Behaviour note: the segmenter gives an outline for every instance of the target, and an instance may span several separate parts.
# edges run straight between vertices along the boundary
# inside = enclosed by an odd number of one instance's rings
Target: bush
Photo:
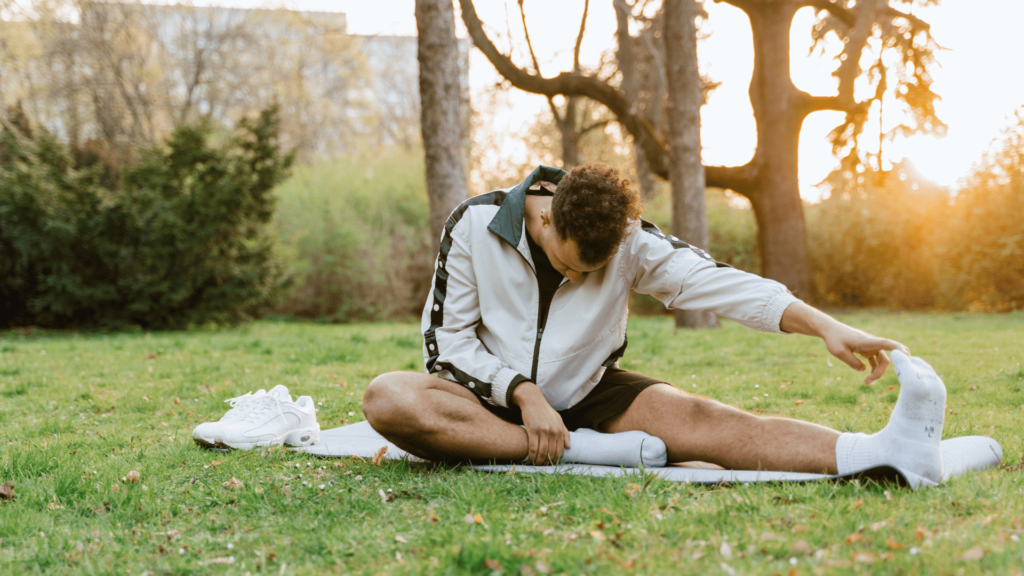
[[[440,231],[430,232],[422,150],[385,149],[297,168],[294,176],[277,188],[279,203],[273,227],[279,241],[282,256],[294,281],[294,289],[276,310],[279,314],[333,322],[393,319],[407,320],[420,314],[429,289]]]
[[[271,191],[287,174],[293,156],[281,154],[276,142],[278,126],[277,109],[269,109],[254,121],[242,120],[238,134],[219,147],[213,146],[211,128],[204,124],[176,128],[163,146],[143,151],[137,165],[120,167],[121,180],[115,188],[109,185],[110,170],[101,163],[77,167],[66,147],[45,131],[29,129],[21,116],[13,115],[0,134],[0,312],[0,326],[16,325],[114,327],[137,325],[151,330],[207,323],[232,323],[265,311],[282,288],[282,269],[272,256],[272,242],[265,229],[275,208]]]
[[[827,304],[842,306],[876,306],[906,309],[933,309],[1002,312],[1024,309],[1024,220],[1020,216],[1024,211],[1024,116],[1018,112],[1015,123],[1006,130],[1000,145],[976,166],[954,194],[925,181],[908,162],[895,163],[893,169],[882,173],[838,171],[828,178],[832,195],[822,202],[807,208],[810,248],[814,264],[817,294]]]

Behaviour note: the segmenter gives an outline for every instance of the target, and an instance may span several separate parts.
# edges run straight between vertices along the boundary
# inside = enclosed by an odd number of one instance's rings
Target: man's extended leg
[[[417,456],[431,460],[458,459],[478,459],[523,461],[528,455],[528,442],[526,432],[522,427],[502,420],[483,407],[473,392],[459,385],[428,374],[407,372],[393,372],[377,377],[369,386],[363,399],[363,411],[373,428],[397,446]]]
[[[756,416],[712,400],[687,394],[668,385],[656,385],[644,390],[625,411],[602,423],[602,432],[641,430],[664,440],[668,448],[670,461],[677,462],[697,460],[716,464],[731,469],[753,469],[821,473],[845,473],[880,465],[896,466],[905,471],[937,484],[942,474],[940,446],[945,398],[945,388],[933,369],[921,360],[896,351],[893,355],[901,385],[900,395],[886,428],[874,435],[843,434],[819,425],[783,418]]]
[[[669,462],[701,461],[716,464],[728,469],[771,470],[818,473],[836,473],[836,443],[841,433],[813,423],[777,417],[760,417],[710,399],[692,395],[665,384],[646,388],[627,409],[602,424],[601,432],[620,432],[628,430],[641,430],[662,439],[667,445]]]

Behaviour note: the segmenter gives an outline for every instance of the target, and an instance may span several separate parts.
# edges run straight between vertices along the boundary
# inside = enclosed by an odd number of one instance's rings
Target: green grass
[[[443,573],[611,573],[790,574],[794,566],[798,574],[926,574],[1017,573],[1023,565],[1024,482],[1020,472],[1003,469],[967,476],[942,487],[918,492],[868,483],[702,487],[639,477],[616,479],[484,474],[455,468],[387,462],[378,467],[358,459],[319,460],[280,449],[224,454],[202,450],[191,442],[191,428],[226,411],[222,399],[281,383],[322,403],[318,417],[324,429],[362,420],[360,397],[371,377],[386,370],[419,368],[420,342],[416,326],[405,324],[329,326],[306,324],[260,323],[221,332],[98,335],[6,333],[0,339],[0,480],[16,484],[17,500],[0,504],[0,573],[176,574]],[[716,331],[674,333],[669,318],[633,318],[624,366],[755,411],[807,419],[843,430],[875,431],[883,426],[898,392],[894,373],[869,388],[810,338],[761,335],[730,323]],[[998,316],[863,313],[842,317],[851,324],[902,341],[935,366],[950,390],[945,435],[987,434],[1001,441],[1008,463],[1021,462],[1024,405],[1024,314]],[[973,547],[985,554],[979,559],[958,559]],[[142,475],[138,484],[121,481],[133,469]],[[223,487],[233,477],[245,487]],[[465,522],[478,513],[483,522]]]

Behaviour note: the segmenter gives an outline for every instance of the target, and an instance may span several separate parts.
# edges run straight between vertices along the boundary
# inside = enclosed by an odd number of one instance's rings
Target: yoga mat
[[[892,482],[919,488],[898,469],[886,466],[864,470],[842,476],[821,474],[742,470],[726,470],[695,465],[673,465],[661,468],[649,468],[643,471],[671,481],[705,484],[770,482],[800,482],[863,479]],[[321,457],[374,457],[382,447],[387,446],[384,459],[405,459],[415,462],[425,461],[388,442],[365,421],[343,427],[322,431],[319,443],[297,450]],[[1002,459],[1001,446],[993,439],[981,436],[966,436],[941,441],[943,460],[943,482],[966,473],[998,466]],[[641,474],[641,469],[582,464],[565,464],[554,466],[542,466],[502,464],[469,466],[476,470],[496,473],[503,472],[530,473],[564,474],[599,477],[619,477]]]

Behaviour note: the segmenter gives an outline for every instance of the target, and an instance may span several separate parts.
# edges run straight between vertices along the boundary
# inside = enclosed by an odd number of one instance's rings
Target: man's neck
[[[546,209],[550,212],[552,197],[548,196],[536,196],[526,195],[525,214],[526,230],[532,240],[540,246],[540,238],[543,227],[541,216],[541,211]]]

